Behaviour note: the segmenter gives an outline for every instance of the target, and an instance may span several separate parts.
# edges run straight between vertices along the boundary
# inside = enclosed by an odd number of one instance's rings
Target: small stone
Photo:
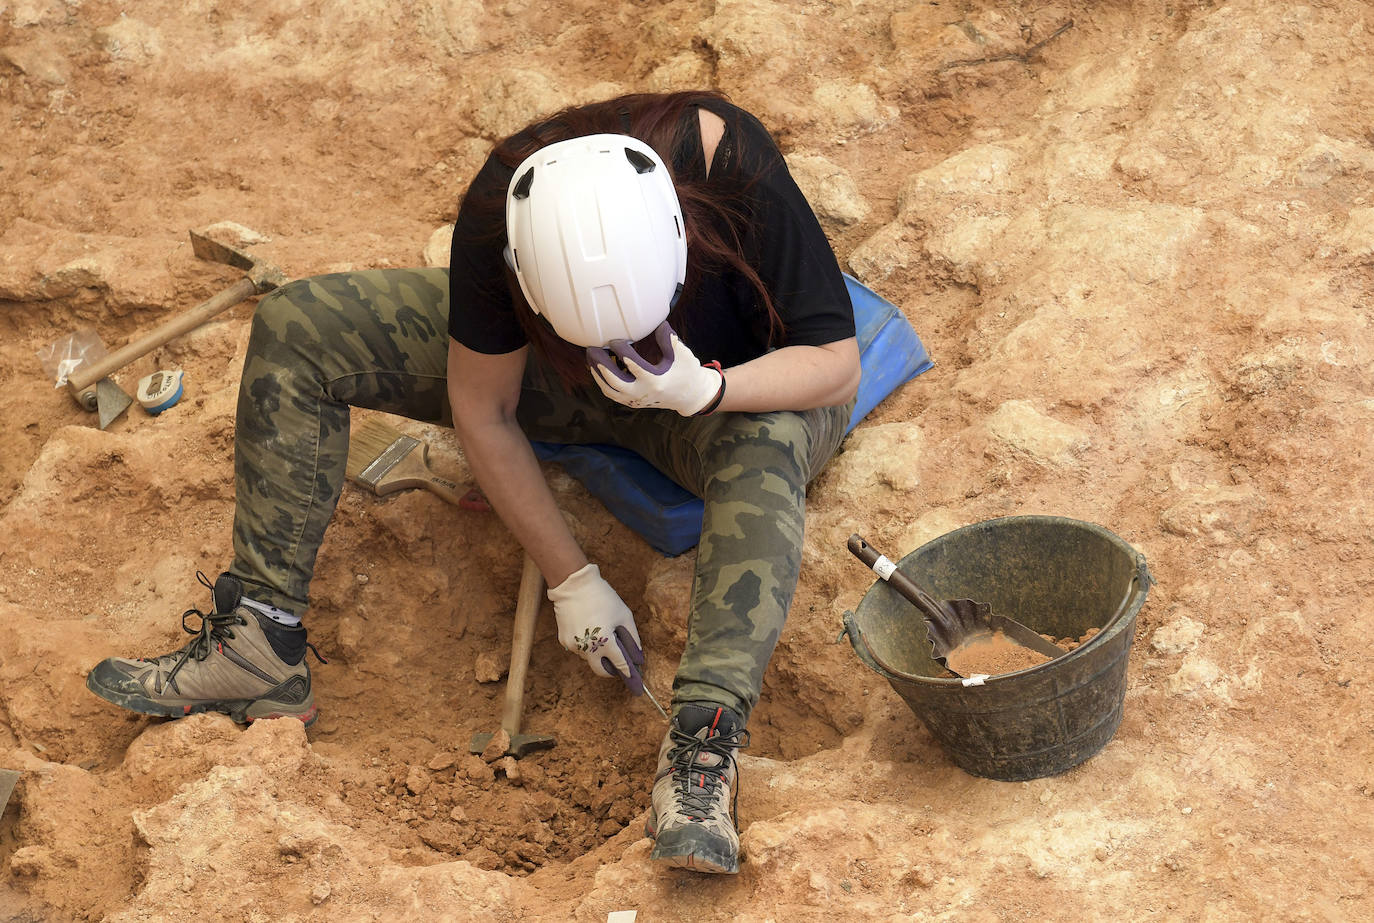
[[[546,775],[545,771],[538,762],[528,761],[521,765],[521,776],[523,784],[527,787],[537,787],[543,784],[546,779]]]
[[[1100,862],[1104,862],[1109,858],[1110,852],[1105,846],[1098,846],[1095,850],[1094,855],[1095,859]]]
[[[464,761],[463,766],[464,773],[469,780],[481,784],[494,781],[494,772],[490,765],[480,758],[471,755]]]
[[[1190,815],[1193,810],[1191,806],[1186,806],[1181,809],[1181,813],[1185,815]]]
[[[413,795],[420,795],[429,789],[432,782],[430,777],[423,768],[417,765],[413,765],[409,769],[405,782],[406,789]]]
[[[441,852],[455,854],[462,850],[465,842],[461,832],[450,825],[435,823],[426,823],[418,828],[416,832],[422,842],[431,848]]]
[[[424,265],[428,267],[448,267],[450,259],[450,253],[454,228],[453,224],[446,224],[433,231],[423,250]]]
[[[493,763],[504,756],[510,748],[511,742],[508,732],[504,729],[499,729],[493,736],[481,754],[481,759],[488,764]]]
[[[356,582],[361,585],[367,584],[369,581],[369,577],[365,574],[360,573],[355,575]]]
[[[454,806],[449,813],[449,819],[455,823],[464,823],[467,819],[466,811],[460,806]]]
[[[616,835],[623,829],[622,825],[611,819],[607,819],[600,824],[599,833],[603,838],[609,838]]]
[[[435,772],[440,772],[448,769],[454,766],[455,762],[453,754],[448,752],[440,752],[433,757],[427,764],[428,769]]]
[[[315,884],[312,889],[310,897],[313,904],[318,905],[322,904],[331,895],[331,889],[329,883],[322,881]]]
[[[477,656],[475,663],[475,672],[477,682],[485,684],[499,682],[505,674],[505,670],[497,656],[489,653],[482,653]]]
[[[499,767],[504,773],[508,781],[515,785],[520,785],[522,780],[522,772],[518,761],[514,757],[506,756],[499,761]]]

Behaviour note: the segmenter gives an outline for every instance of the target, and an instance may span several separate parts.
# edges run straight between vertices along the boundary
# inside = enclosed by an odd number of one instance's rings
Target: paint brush
[[[346,470],[347,478],[379,496],[384,496],[402,489],[422,488],[463,509],[489,511],[490,507],[476,488],[465,491],[457,484],[434,473],[428,465],[428,443],[408,435],[380,420],[367,420],[352,432]]]

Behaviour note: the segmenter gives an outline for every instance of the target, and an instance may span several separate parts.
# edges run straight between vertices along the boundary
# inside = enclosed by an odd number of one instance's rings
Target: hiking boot
[[[305,655],[308,645],[304,627],[287,627],[240,603],[243,595],[242,581],[223,573],[212,586],[203,573],[196,574],[201,583],[212,590],[213,610],[209,615],[193,608],[182,615],[183,630],[195,637],[181,649],[150,659],[109,658],[101,662],[87,675],[87,689],[116,705],[144,714],[177,717],[208,711],[224,712],[236,721],[244,724],[259,718],[296,717],[309,727],[317,717]],[[189,616],[200,617],[199,629],[186,624]]]
[[[734,874],[738,871],[739,838],[736,827],[737,777],[736,750],[747,745],[748,735],[739,717],[729,709],[716,706],[684,705],[673,720],[660,752],[646,834],[656,842],[650,858],[702,872]]]

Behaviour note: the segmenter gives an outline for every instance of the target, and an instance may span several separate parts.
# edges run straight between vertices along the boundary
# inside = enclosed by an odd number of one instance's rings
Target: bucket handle
[[[1121,602],[1110,619],[1104,624],[1103,628],[1115,624],[1128,608],[1137,591],[1147,594],[1150,587],[1155,585],[1155,581],[1149,572],[1144,556],[1137,552],[1137,572],[1132,576]]]
[[[844,626],[836,639],[836,644],[840,643],[847,635],[857,656],[874,670],[887,678],[895,678],[910,681],[919,678],[903,671],[894,669],[879,658],[864,638],[862,630],[857,623],[854,613],[846,611],[843,618]]]
[[[1151,587],[1155,586],[1157,582],[1150,573],[1144,555],[1138,552],[1136,553],[1136,563],[1137,571],[1136,578],[1147,591]]]

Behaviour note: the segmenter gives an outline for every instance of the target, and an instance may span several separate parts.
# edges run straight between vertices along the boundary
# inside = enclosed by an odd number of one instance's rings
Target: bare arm
[[[852,338],[820,346],[796,346],[779,349],[727,370],[728,386],[719,410],[758,412],[781,410],[800,410],[844,404],[857,393],[860,377],[859,351],[856,340]],[[722,118],[702,107],[698,111],[702,145],[707,175],[726,127]]]
[[[846,403],[857,392],[860,376],[859,350],[855,338],[851,338],[820,346],[791,346],[778,349],[726,370],[727,389],[718,410],[756,412],[783,410],[797,411]]]
[[[456,428],[468,461],[483,492],[501,518],[540,569],[549,585],[556,586],[588,563],[557,506],[528,441],[515,418],[528,347],[502,355],[479,354],[450,339],[447,375],[449,396]]]

